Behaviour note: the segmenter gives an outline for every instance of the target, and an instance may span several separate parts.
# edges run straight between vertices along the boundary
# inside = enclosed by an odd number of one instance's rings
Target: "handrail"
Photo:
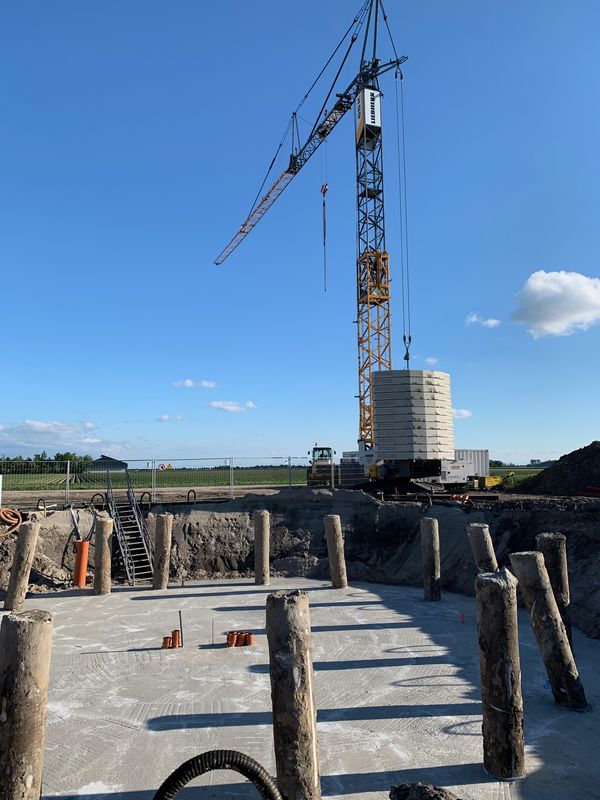
[[[149,563],[152,568],[153,562],[153,543],[148,531],[141,509],[135,495],[131,481],[131,478],[128,469],[125,469],[126,478],[128,487],[127,491],[128,499],[135,516],[142,537],[142,541],[148,558]]]
[[[92,497],[90,501],[90,506],[94,508],[95,508],[94,503],[96,497],[100,497],[102,501],[102,506],[100,510],[104,511],[106,504],[107,500],[105,495],[100,492],[96,492]]]
[[[120,548],[128,581],[135,586],[135,566],[122,526],[116,505],[109,468],[107,471],[107,497],[109,512],[113,520],[114,528]]]
[[[140,510],[142,507],[144,502],[144,498],[147,494],[148,498],[148,509],[150,512],[152,505],[152,500],[151,493],[148,491],[143,491],[140,496],[139,500]]]

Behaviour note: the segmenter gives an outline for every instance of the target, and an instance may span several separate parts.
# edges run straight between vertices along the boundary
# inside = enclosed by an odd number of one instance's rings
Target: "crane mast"
[[[377,57],[378,24],[381,15],[390,32],[381,0],[365,0],[346,35],[353,30],[350,44],[315,123],[307,140],[299,150],[291,154],[289,164],[258,202],[254,204],[247,218],[214,262],[219,266],[251,231],[353,105],[355,110],[356,152],[357,244],[356,277],[357,299],[359,441],[367,448],[373,448],[374,440],[372,398],[372,372],[392,369],[389,259],[385,243],[383,167],[380,76],[393,69],[399,74],[406,57],[398,57],[394,47],[395,58],[383,64]],[[366,28],[362,44],[360,71],[344,91],[337,93],[337,100],[329,113],[325,107],[335,88],[345,62],[366,19]],[[372,57],[366,58],[367,48],[372,48]]]
[[[358,92],[355,102],[356,140],[357,247],[356,275],[357,289],[357,317],[359,398],[359,440],[367,447],[372,447],[374,442],[371,380],[373,371],[392,369],[389,260],[385,245],[385,233],[381,105],[381,95],[376,78],[369,80],[367,72],[366,85]],[[376,74],[376,64],[372,72]]]

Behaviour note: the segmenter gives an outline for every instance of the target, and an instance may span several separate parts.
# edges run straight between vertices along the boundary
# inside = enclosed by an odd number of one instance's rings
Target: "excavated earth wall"
[[[423,513],[437,518],[440,526],[443,588],[472,595],[474,590],[475,569],[464,527],[470,522],[480,521],[489,524],[500,565],[507,565],[510,552],[535,548],[535,535],[547,531],[559,531],[567,535],[573,623],[590,636],[600,638],[600,502],[582,499],[564,504],[552,498],[530,500],[510,499],[467,514],[461,508],[436,505],[426,510],[418,503],[380,502],[361,492],[291,488],[272,495],[251,494],[226,502],[154,505],[153,513],[168,511],[174,515],[171,573],[173,580],[251,575],[253,570],[252,511],[265,508],[271,512],[271,570],[287,577],[328,578],[328,567],[322,517],[330,513],[341,515],[349,580],[411,585],[421,585],[419,521]],[[74,564],[72,520],[68,512],[56,512],[41,520],[42,528],[32,574],[33,591],[68,586]],[[9,539],[0,543],[0,588],[6,588],[14,543]],[[87,511],[80,511],[80,527],[85,533],[92,524],[92,515]],[[153,526],[153,516],[149,516],[149,528]],[[89,561],[93,565],[93,543]]]

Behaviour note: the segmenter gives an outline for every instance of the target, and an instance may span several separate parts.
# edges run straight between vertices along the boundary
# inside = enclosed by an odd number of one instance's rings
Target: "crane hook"
[[[324,279],[324,291],[327,292],[327,263],[326,240],[326,194],[329,187],[328,183],[323,183],[320,190],[322,195],[323,223],[323,257]]]
[[[405,352],[404,359],[406,363],[406,367],[407,371],[409,368],[410,354],[409,350],[412,342],[412,338],[409,333],[408,338],[405,334],[403,337],[403,341],[405,346]]]

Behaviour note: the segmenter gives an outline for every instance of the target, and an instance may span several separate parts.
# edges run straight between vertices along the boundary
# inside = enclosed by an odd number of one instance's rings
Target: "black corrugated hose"
[[[237,751],[223,750],[212,750],[196,756],[180,765],[163,783],[154,795],[154,800],[171,800],[190,782],[195,778],[209,771],[227,769],[237,771],[253,783],[263,800],[283,800],[273,780],[263,767],[250,757]]]

